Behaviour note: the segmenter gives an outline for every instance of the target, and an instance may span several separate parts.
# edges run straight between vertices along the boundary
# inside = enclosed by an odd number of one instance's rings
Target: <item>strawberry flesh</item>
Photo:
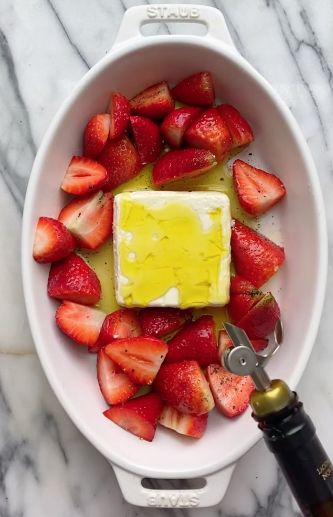
[[[96,343],[103,321],[105,317],[105,313],[97,309],[69,301],[64,301],[57,309],[55,317],[57,325],[61,331],[78,344],[88,346],[92,346]]]
[[[98,351],[98,349],[107,345],[117,339],[135,337],[140,336],[142,333],[140,322],[137,313],[131,309],[120,309],[107,315],[103,323],[99,337],[95,348],[90,350],[90,352]]]
[[[196,415],[185,414],[180,412],[176,409],[171,406],[165,405],[160,416],[159,421],[160,424],[165,427],[173,430],[180,434],[195,438],[201,438],[206,430],[208,418],[208,414]]]
[[[110,125],[109,136],[111,140],[117,139],[121,137],[125,131],[127,127],[129,122],[130,110],[130,105],[128,99],[119,92],[112,92],[110,98],[108,109],[108,111],[110,114]]]
[[[186,104],[208,107],[213,105],[215,98],[213,79],[210,72],[204,71],[202,72],[196,73],[184,79],[175,86],[172,90],[172,94],[174,98]]]
[[[217,107],[220,114],[226,123],[232,137],[233,142],[232,149],[235,149],[240,147],[244,147],[250,144],[254,139],[253,132],[249,124],[246,120],[240,113],[237,109],[232,106],[227,104],[224,104]]]
[[[272,277],[278,270],[283,263],[285,258],[284,249],[254,230],[236,220],[232,228],[231,243],[232,254],[236,272],[250,281],[256,287],[260,287]]]
[[[156,431],[157,423],[162,411],[163,405],[159,396],[154,393],[150,393],[150,394],[135,398],[121,404],[112,407],[106,410],[103,414],[112,421],[119,426],[142,439],[149,441],[153,440]]]
[[[286,194],[286,190],[284,185],[280,179],[275,175],[252,166],[241,160],[236,160],[233,164],[233,177],[235,188],[240,204],[247,213],[255,216],[260,215],[266,212],[280,201]]]
[[[274,331],[277,322],[280,317],[280,309],[272,293],[269,292],[264,295],[262,299],[255,304],[238,322],[237,325],[245,331],[250,338],[255,339],[264,338]]]
[[[197,361],[184,361],[177,363],[163,364],[160,369],[156,377],[154,384],[155,389],[166,403],[174,407],[179,411],[188,414],[202,415],[209,412],[214,406],[214,401],[210,390],[204,375]]]
[[[171,95],[168,85],[166,81],[162,81],[147,88],[138,94],[130,100],[131,113],[137,115],[155,119],[160,119],[167,115],[174,107],[174,100]]]
[[[72,301],[77,303],[86,304],[96,304],[99,300],[101,296],[101,287],[100,282],[96,274],[81,257],[73,253],[69,256],[61,261],[53,264],[50,269],[47,288],[49,296],[53,298]]]
[[[152,336],[160,338],[165,336],[179,329],[187,320],[191,318],[191,312],[175,308],[146,308],[140,311],[139,316],[143,334],[147,336]]]
[[[202,112],[202,108],[188,106],[175,109],[168,114],[163,121],[161,127],[161,131],[164,138],[169,145],[174,148],[178,148],[182,145],[185,132],[198,116]]]
[[[106,113],[95,115],[90,119],[84,131],[83,142],[83,153],[85,157],[90,158],[96,158],[100,154],[104,147],[108,139],[110,127],[110,116]]]
[[[129,377],[135,384],[152,384],[153,381],[164,359],[167,352],[167,346],[165,342],[156,338],[139,336],[135,337],[118,339],[108,344],[105,350],[108,355]]]
[[[154,185],[158,186],[178,180],[184,177],[191,177],[201,175],[213,167],[216,163],[214,155],[209,150],[188,148],[186,149],[176,150],[170,151],[160,157],[154,166],[152,176]]]
[[[68,256],[74,251],[76,243],[74,238],[66,227],[59,221],[55,219],[47,217],[40,217],[37,224],[33,247],[33,258],[40,263],[48,263],[60,260]]]
[[[106,183],[108,176],[107,170],[99,163],[89,158],[77,156],[73,156],[69,164],[64,178],[61,185],[61,188],[64,192],[75,195],[84,195],[101,189]]]
[[[219,360],[217,344],[215,323],[213,317],[209,315],[203,315],[193,322],[187,322],[184,326],[171,340],[168,344],[168,352],[165,359],[165,363],[172,363],[187,360],[194,360],[198,362],[201,367],[205,367]]]
[[[142,164],[147,164],[155,161],[161,153],[162,145],[160,130],[157,124],[147,118],[139,116],[131,116],[130,119],[132,130],[136,147]]]
[[[251,282],[240,276],[237,275],[231,279],[230,288],[230,299],[227,307],[229,316],[235,324],[264,296],[263,292],[254,286]]]
[[[106,402],[111,405],[124,402],[134,395],[137,392],[138,388],[120,368],[112,361],[106,353],[104,348],[101,348],[98,353],[97,358],[97,377],[101,392]]]
[[[219,335],[218,341],[219,345],[218,349],[220,362],[222,361],[225,352],[228,348],[232,347],[232,342],[228,335],[226,331],[220,330]],[[268,339],[251,339],[251,343],[255,351],[258,352],[264,350],[268,345]]]
[[[127,136],[122,136],[121,138],[113,141],[109,141],[106,145],[98,160],[106,169],[108,172],[108,181],[106,185],[106,189],[113,189],[135,177],[139,172],[142,166],[139,155],[134,146]]]

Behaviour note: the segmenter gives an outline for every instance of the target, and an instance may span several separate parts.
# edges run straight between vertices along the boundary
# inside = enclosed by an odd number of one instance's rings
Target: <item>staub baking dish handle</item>
[[[153,4],[151,5],[141,5],[130,8],[125,12],[115,40],[114,45],[118,45],[131,39],[144,38],[141,29],[143,25],[147,23],[159,22],[168,23],[166,22],[200,23],[206,26],[208,32],[201,38],[216,39],[235,49],[235,47],[227,27],[223,14],[217,9],[209,6],[190,4]]]

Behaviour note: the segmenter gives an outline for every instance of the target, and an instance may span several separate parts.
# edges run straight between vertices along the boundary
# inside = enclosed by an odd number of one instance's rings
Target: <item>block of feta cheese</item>
[[[229,198],[226,194],[217,192],[136,191],[122,193],[115,196],[114,205],[114,250],[116,299],[120,305],[128,307],[178,307],[183,308],[194,307],[221,306],[227,304],[229,300],[230,270],[230,248],[231,222]]]

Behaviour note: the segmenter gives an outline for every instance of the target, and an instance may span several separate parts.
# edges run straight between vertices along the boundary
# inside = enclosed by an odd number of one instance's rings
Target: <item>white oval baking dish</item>
[[[257,138],[251,147],[255,164],[277,172],[287,187],[287,199],[274,212],[274,226],[270,215],[264,220],[264,229],[271,238],[279,241],[281,233],[287,256],[286,264],[271,284],[280,302],[285,325],[285,341],[283,347],[270,363],[269,372],[272,377],[282,377],[293,386],[298,382],[307,362],[316,335],[324,297],[327,262],[327,245],[324,210],[318,179],[308,147],[291,113],[270,86],[241,56],[234,47],[221,12],[205,5],[168,5],[135,6],[125,13],[116,41],[111,51],[86,74],[56,115],[41,145],[34,164],[27,192],[23,221],[22,264],[25,300],[32,332],[40,359],[51,386],[70,417],[84,435],[112,464],[125,497],[129,502],[144,506],[184,507],[213,505],[220,501],[226,491],[235,463],[260,437],[249,412],[231,422],[217,414],[211,415],[206,435],[197,442],[160,429],[153,443],[141,441],[113,424],[102,415],[105,404],[99,392],[94,372],[94,357],[83,352],[80,347],[69,346],[54,324],[55,302],[47,297],[46,289],[48,269],[35,263],[32,258],[32,247],[35,225],[39,215],[57,216],[63,201],[59,186],[70,157],[79,153],[82,129],[92,114],[103,111],[110,91],[119,90],[130,97],[148,85],[164,79],[174,82],[196,71],[206,69],[213,73],[217,92],[220,98],[238,107],[250,121]],[[208,27],[206,36],[156,36],[144,37],[141,33],[142,24],[148,21],[198,21]],[[195,490],[154,491],[141,486],[141,478],[193,478],[206,477],[206,487]]]

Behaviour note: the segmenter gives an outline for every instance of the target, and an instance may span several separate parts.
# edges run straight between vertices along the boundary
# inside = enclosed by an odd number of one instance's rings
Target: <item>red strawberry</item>
[[[229,153],[232,147],[232,138],[226,123],[220,115],[216,108],[212,108],[203,112],[186,131],[185,136],[186,141],[190,146],[205,149],[211,151],[216,157],[218,161],[222,161]]]
[[[231,279],[230,290],[230,300],[228,306],[228,314],[235,324],[261,299],[264,295],[262,291],[255,287],[251,282],[240,276],[237,275]]]
[[[162,148],[162,142],[159,128],[156,123],[147,118],[139,116],[131,116],[130,120],[133,133],[134,139],[140,158],[142,164],[145,164],[153,162],[157,159],[161,152]]]
[[[203,435],[206,429],[208,418],[208,414],[203,414],[199,416],[186,414],[180,412],[176,409],[170,406],[166,405],[163,409],[161,415],[159,419],[159,423],[163,426],[173,430],[183,435],[189,436],[195,438],[201,438]]]
[[[225,121],[231,134],[233,141],[232,149],[245,146],[251,143],[254,139],[253,131],[248,123],[240,113],[237,109],[232,106],[227,104],[224,104],[217,107],[220,114]]]
[[[101,287],[100,282],[96,274],[81,257],[73,253],[69,256],[61,261],[51,265],[48,280],[48,295],[53,298],[72,301],[77,303],[88,304],[94,304],[99,301],[101,294]]]
[[[92,159],[78,156],[73,156],[70,162],[61,185],[62,190],[69,194],[78,195],[83,195],[98,190],[104,186],[108,177],[108,172],[102,165]]]
[[[191,104],[197,106],[204,106],[208,107],[213,105],[215,98],[213,79],[210,72],[205,71],[197,73],[185,78],[172,89],[172,93],[174,98],[186,104]]]
[[[149,337],[133,337],[129,338],[118,339],[110,343],[106,348],[106,352],[111,359],[118,364],[134,383],[141,384],[151,384],[153,381],[163,361],[168,349],[166,343],[158,339]]]
[[[106,402],[111,405],[124,402],[134,395],[138,389],[132,382],[126,374],[122,372],[120,368],[112,361],[106,353],[104,348],[101,348],[98,353],[97,360],[97,376],[100,389]]]
[[[245,211],[252,215],[260,215],[264,213],[279,202],[286,195],[286,190],[281,180],[275,175],[254,167],[241,160],[236,160],[233,164],[233,179],[238,198],[241,205]]]
[[[186,323],[182,329],[174,336],[168,344],[168,352],[165,359],[165,363],[170,363],[179,362],[185,360],[195,360],[199,363],[201,367],[205,367],[219,360],[217,344],[215,323],[213,317],[209,315],[203,315],[195,321]]]
[[[103,193],[101,190],[95,193],[73,200],[62,209],[58,218],[71,232],[76,238],[81,247],[91,249],[95,249],[102,245],[112,234],[113,208],[113,194],[110,192]]]
[[[47,217],[40,217],[37,224],[33,247],[33,257],[37,262],[42,263],[52,262],[63,259],[74,251],[75,245],[75,240],[66,227],[60,222],[55,219]]]
[[[212,391],[217,409],[225,416],[231,418],[239,415],[247,409],[251,393],[254,389],[254,385],[250,376],[239,376],[229,372],[220,365],[216,364],[213,364],[207,367],[207,376],[210,387]]]
[[[264,295],[262,299],[253,306],[236,324],[243,329],[248,335],[252,339],[264,338],[274,331],[277,322],[280,317],[280,309],[273,295],[269,292]]]
[[[191,319],[191,312],[175,308],[161,308],[146,308],[140,311],[139,317],[142,329],[144,335],[157,337],[161,338],[172,332],[176,331],[184,324],[186,320]]]
[[[228,335],[226,331],[221,330],[219,333],[219,340],[218,338],[219,346],[219,353],[220,363],[222,359],[225,351],[232,346],[232,342]],[[255,351],[258,352],[264,350],[268,345],[268,339],[255,339],[250,341]]]
[[[138,94],[130,100],[131,112],[134,114],[150,118],[158,119],[162,118],[170,112],[174,107],[174,100],[171,95],[168,85],[166,81],[162,81],[147,88]]]
[[[110,113],[110,127],[109,136],[111,140],[116,139],[122,136],[128,126],[130,113],[130,105],[128,99],[119,92],[112,92],[111,95],[108,108],[108,112]]]
[[[162,135],[170,146],[176,148],[180,147],[182,143],[184,134],[188,128],[194,121],[199,115],[202,111],[200,108],[188,106],[175,109],[168,114],[163,121],[161,128]]]
[[[110,125],[110,115],[106,113],[95,115],[90,119],[84,131],[83,142],[83,153],[85,157],[92,158],[96,158],[100,154],[104,147],[107,141],[109,135]]]
[[[205,377],[199,365],[196,361],[183,361],[178,363],[164,364],[161,367],[156,377],[154,384],[155,389],[166,403],[174,407],[183,413],[201,415],[210,411],[214,406],[214,401]]]
[[[150,393],[150,394],[135,398],[121,404],[112,407],[106,410],[103,414],[112,421],[127,431],[139,437],[148,441],[152,441],[154,437],[158,420],[162,411],[163,406],[160,397],[154,393]]]
[[[120,309],[106,316],[95,349],[89,351],[91,352],[96,351],[102,347],[117,339],[134,337],[142,335],[142,331],[139,319],[137,313],[131,309]]]
[[[55,317],[57,325],[60,329],[64,333],[78,344],[88,346],[92,346],[96,343],[103,321],[105,317],[105,313],[97,309],[83,305],[68,301],[64,301],[57,309]]]
[[[126,182],[137,175],[141,168],[142,167],[139,155],[134,146],[127,136],[124,136],[119,139],[114,141],[109,141],[108,143],[99,157],[99,162],[105,167],[109,174],[109,178],[107,184],[107,189],[113,189],[121,184]]]
[[[152,176],[154,185],[157,186],[177,180],[183,177],[191,177],[201,175],[213,167],[216,163],[214,155],[209,151],[202,149],[187,148],[185,149],[170,151],[160,157],[154,165]]]
[[[255,285],[254,286],[259,287],[269,280],[277,271],[283,263],[285,258],[284,249],[254,230],[236,220],[232,229],[231,244],[232,254],[237,274],[243,276]]]

